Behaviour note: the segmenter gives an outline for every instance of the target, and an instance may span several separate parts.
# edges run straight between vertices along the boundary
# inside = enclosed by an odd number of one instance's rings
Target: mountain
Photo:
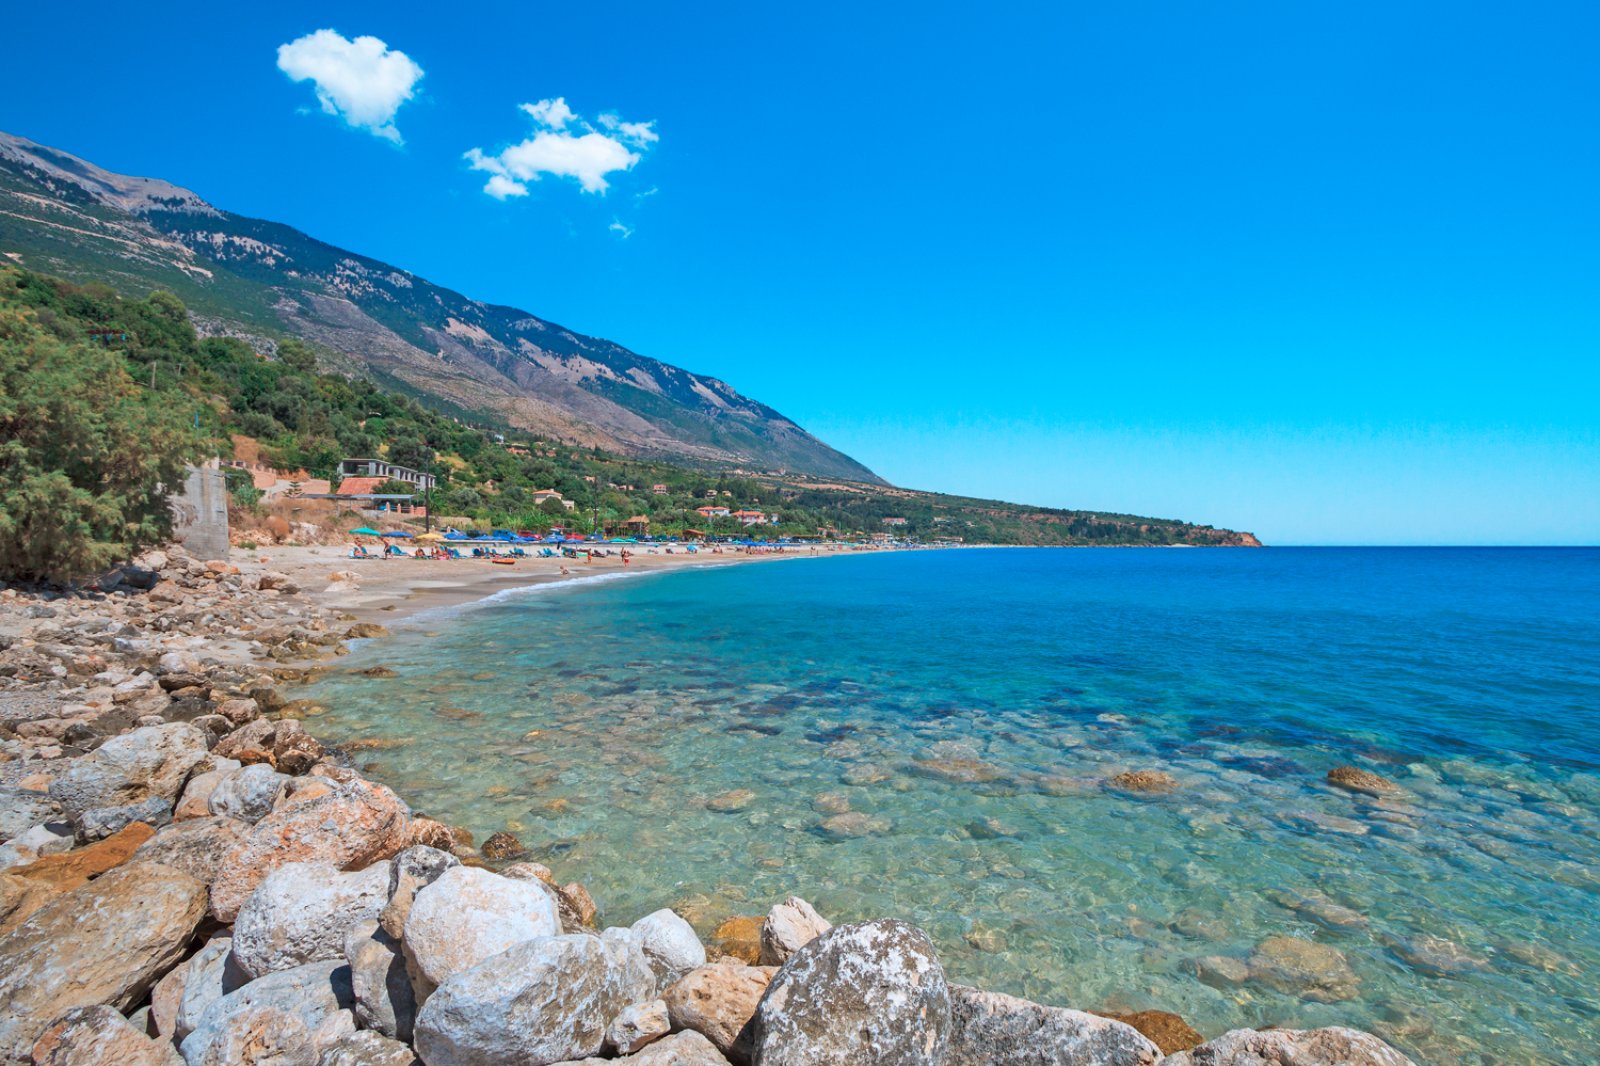
[[[613,342],[576,333],[517,308],[481,303],[394,266],[326,244],[284,224],[235,215],[168,181],[114,174],[76,156],[0,132],[0,254],[29,268],[83,281],[102,281],[129,293],[168,288],[185,300],[203,331],[242,337],[269,351],[277,338],[293,334],[315,344],[340,371],[365,374],[405,392],[442,402],[447,409],[573,443],[625,454],[885,484],[871,470],[814,437],[776,410],[742,395],[725,383],[632,352]]]

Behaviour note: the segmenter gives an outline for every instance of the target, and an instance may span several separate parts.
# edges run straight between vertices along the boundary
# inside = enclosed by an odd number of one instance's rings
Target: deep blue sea
[[[953,978],[1080,1009],[1174,1009],[1209,1036],[1237,1026],[1347,1024],[1375,1030],[1426,1063],[1592,1063],[1600,1026],[1600,549],[1273,549],[1259,550],[957,550],[802,559],[523,590],[474,607],[425,616],[357,650],[307,692],[329,708],[317,728],[427,813],[479,835],[510,828],[564,879],[583,880],[614,924],[672,904],[707,934],[728,915],[761,913],[788,893],[804,895],[835,921],[901,915],[929,929]],[[1404,788],[1394,797],[1355,796],[1324,781],[1342,763],[1370,769]],[[1179,785],[1170,795],[1128,794],[1106,784],[1118,772],[1163,770]],[[354,672],[379,664],[401,676],[377,681]],[[1284,936],[1314,947],[1284,952]]]

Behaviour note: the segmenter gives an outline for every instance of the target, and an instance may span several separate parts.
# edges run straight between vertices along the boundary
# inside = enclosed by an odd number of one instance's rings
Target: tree
[[[283,341],[278,345],[277,356],[280,362],[297,371],[310,372],[316,370],[316,358],[310,348],[296,338],[290,338]]]
[[[173,522],[166,495],[184,480],[185,464],[199,456],[202,443],[189,427],[193,407],[134,384],[117,353],[83,343],[67,343],[40,330],[31,311],[0,309],[0,575],[8,579],[62,581],[87,576],[168,537]]]

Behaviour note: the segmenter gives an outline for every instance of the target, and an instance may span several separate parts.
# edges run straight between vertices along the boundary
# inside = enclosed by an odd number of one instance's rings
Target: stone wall
[[[214,461],[201,466],[190,468],[181,492],[170,498],[175,517],[175,537],[193,557],[207,560],[227,558],[230,548],[226,482],[224,473]]]

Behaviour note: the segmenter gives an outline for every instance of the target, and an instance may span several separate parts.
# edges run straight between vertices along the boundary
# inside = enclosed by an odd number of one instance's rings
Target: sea
[[[477,604],[425,613],[360,646],[300,695],[315,700],[316,731],[427,814],[477,835],[510,830],[562,879],[585,883],[611,925],[672,905],[709,937],[719,922],[800,894],[835,922],[896,915],[927,929],[952,980],[1084,1010],[1174,1010],[1209,1037],[1235,1027],[1347,1025],[1374,1031],[1425,1064],[1593,1063],[1600,1033],[1600,549],[1270,548],[1264,549],[977,549],[855,554],[574,581],[501,593]],[[1347,764],[1382,775],[1402,791],[1377,797],[1334,788],[1326,773]],[[1139,769],[1170,775],[1170,791],[1128,791],[1113,779]]]

